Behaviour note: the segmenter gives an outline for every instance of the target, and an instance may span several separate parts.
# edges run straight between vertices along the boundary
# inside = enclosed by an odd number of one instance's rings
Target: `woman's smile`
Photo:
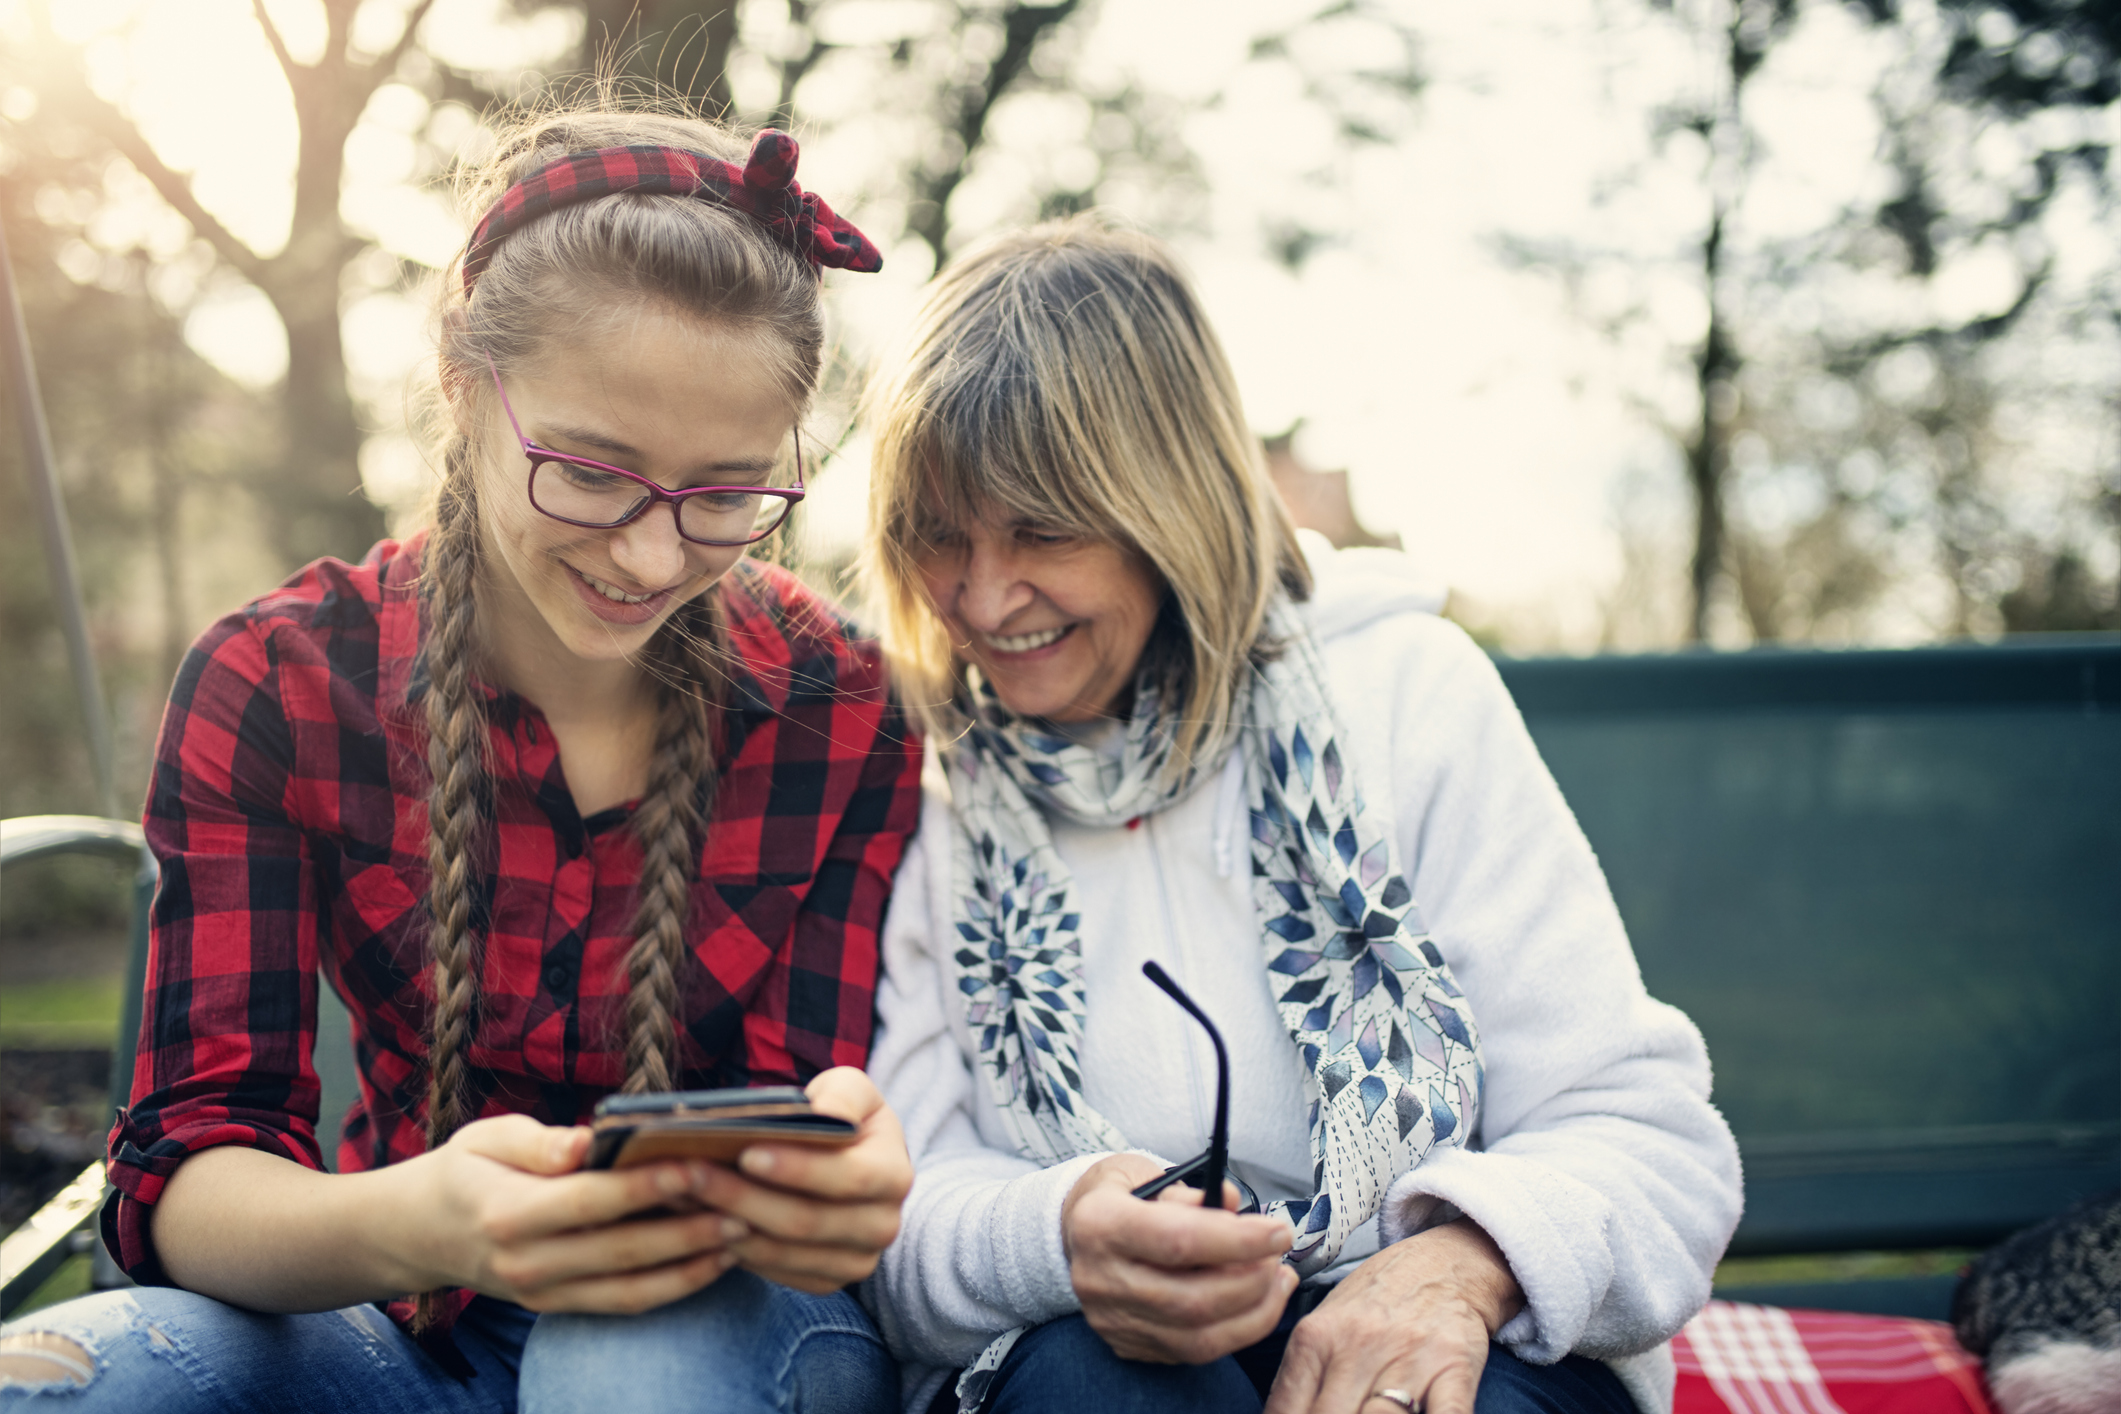
[[[1115,715],[1125,709],[1140,658],[1154,627],[1165,589],[1162,579],[1140,552],[1111,542],[1080,538],[1027,524],[998,525],[986,516],[939,536],[920,566],[926,593],[968,658],[1011,713],[1065,723]]]
[[[991,651],[999,655],[1022,658],[1053,646],[1075,630],[1077,624],[1068,624],[1049,629],[1039,630],[1007,636],[999,635],[983,635]]]

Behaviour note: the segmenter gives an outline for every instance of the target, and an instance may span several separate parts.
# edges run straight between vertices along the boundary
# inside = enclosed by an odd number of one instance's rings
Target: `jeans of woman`
[[[1150,1364],[1120,1359],[1079,1315],[1055,1320],[1025,1333],[1004,1361],[990,1387],[988,1414],[1085,1414],[1257,1414],[1271,1385],[1296,1320],[1293,1308],[1269,1338],[1231,1356],[1199,1366]],[[1634,1401],[1608,1366],[1576,1355],[1549,1366],[1528,1365],[1502,1346],[1492,1344],[1476,1397],[1476,1414],[1638,1414]],[[931,1410],[958,1407],[948,1385]]]
[[[69,1349],[44,1339],[26,1347],[15,1338],[40,1333],[61,1338],[87,1359],[49,1364],[50,1378],[34,1383],[0,1376],[0,1410],[29,1405],[130,1414],[207,1414],[211,1411],[329,1411],[333,1414],[670,1414],[765,1414],[895,1414],[900,1399],[897,1371],[866,1315],[846,1293],[813,1297],[739,1271],[685,1300],[634,1317],[536,1315],[510,1303],[479,1297],[454,1329],[455,1344],[475,1373],[463,1380],[444,1370],[383,1314],[368,1305],[297,1317],[256,1314],[181,1289],[143,1288],[104,1292],[33,1313],[0,1329],[0,1356]]]

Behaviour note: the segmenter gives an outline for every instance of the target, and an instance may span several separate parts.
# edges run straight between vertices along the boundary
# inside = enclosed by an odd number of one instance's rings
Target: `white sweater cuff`
[[[1525,1296],[1525,1308],[1497,1333],[1496,1339],[1530,1363],[1551,1364],[1575,1349],[1615,1276],[1607,1237],[1611,1205],[1597,1191],[1549,1166],[1499,1153],[1441,1149],[1396,1181],[1388,1191],[1380,1217],[1380,1238],[1388,1244],[1451,1217],[1439,1206],[1446,1203],[1479,1225],[1501,1250]]]
[[[1073,1288],[1063,1238],[1062,1214],[1067,1196],[1083,1173],[1106,1155],[1082,1155],[1011,1181],[998,1189],[986,1217],[996,1238],[997,1272],[1001,1280],[1005,1308],[1028,1325],[1037,1325],[1080,1310],[1080,1303]]]

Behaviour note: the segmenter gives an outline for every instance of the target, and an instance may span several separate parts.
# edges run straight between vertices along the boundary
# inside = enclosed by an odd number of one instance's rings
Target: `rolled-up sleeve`
[[[147,840],[161,864],[130,1103],[118,1116],[109,1139],[109,1178],[114,1190],[103,1213],[104,1240],[121,1267],[142,1284],[168,1284],[150,1238],[150,1211],[171,1175],[194,1152],[228,1143],[258,1149],[318,1170],[323,1167],[316,1137],[319,1085],[311,1061],[317,1006],[319,899],[305,834],[297,823],[298,733],[283,699],[284,665],[270,633],[246,614],[217,623],[192,649],[178,675],[160,732],[144,823]]]

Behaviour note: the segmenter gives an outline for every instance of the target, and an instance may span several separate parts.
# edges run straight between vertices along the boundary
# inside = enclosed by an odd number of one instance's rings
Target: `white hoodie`
[[[1373,815],[1396,832],[1421,917],[1467,995],[1481,1034],[1488,1086],[1475,1148],[1442,1149],[1391,1187],[1377,1227],[1388,1242],[1462,1212],[1478,1222],[1506,1255],[1527,1302],[1497,1339],[1533,1364],[1578,1352],[1610,1361],[1646,1414],[1669,1414],[1674,1381],[1667,1340],[1700,1308],[1741,1209],[1737,1148],[1709,1097],[1710,1070],[1700,1035],[1683,1014],[1648,997],[1599,866],[1487,656],[1437,613],[1442,598],[1397,551],[1334,550],[1306,533],[1317,590],[1306,609]],[[1204,1148],[1215,1095],[1209,1042],[1138,970],[1158,959],[1217,1022],[1231,1050],[1232,1164],[1264,1199],[1309,1195],[1308,1074],[1275,1011],[1247,869],[1240,769],[1234,756],[1186,797],[1125,830],[1051,822],[1056,848],[1077,878],[1088,1007],[1082,1056],[1085,1098],[1135,1145],[1167,1162]],[[880,1029],[870,1069],[904,1124],[917,1171],[900,1235],[865,1293],[917,1399],[933,1394],[937,1370],[968,1365],[996,1334],[1078,1311],[1061,1242],[1060,1206],[1093,1155],[1045,1168],[1015,1155],[979,1076],[948,961],[951,887],[947,788],[931,769],[921,831],[902,860],[883,940]],[[1352,1238],[1333,1277],[1375,1248],[1375,1227]]]

